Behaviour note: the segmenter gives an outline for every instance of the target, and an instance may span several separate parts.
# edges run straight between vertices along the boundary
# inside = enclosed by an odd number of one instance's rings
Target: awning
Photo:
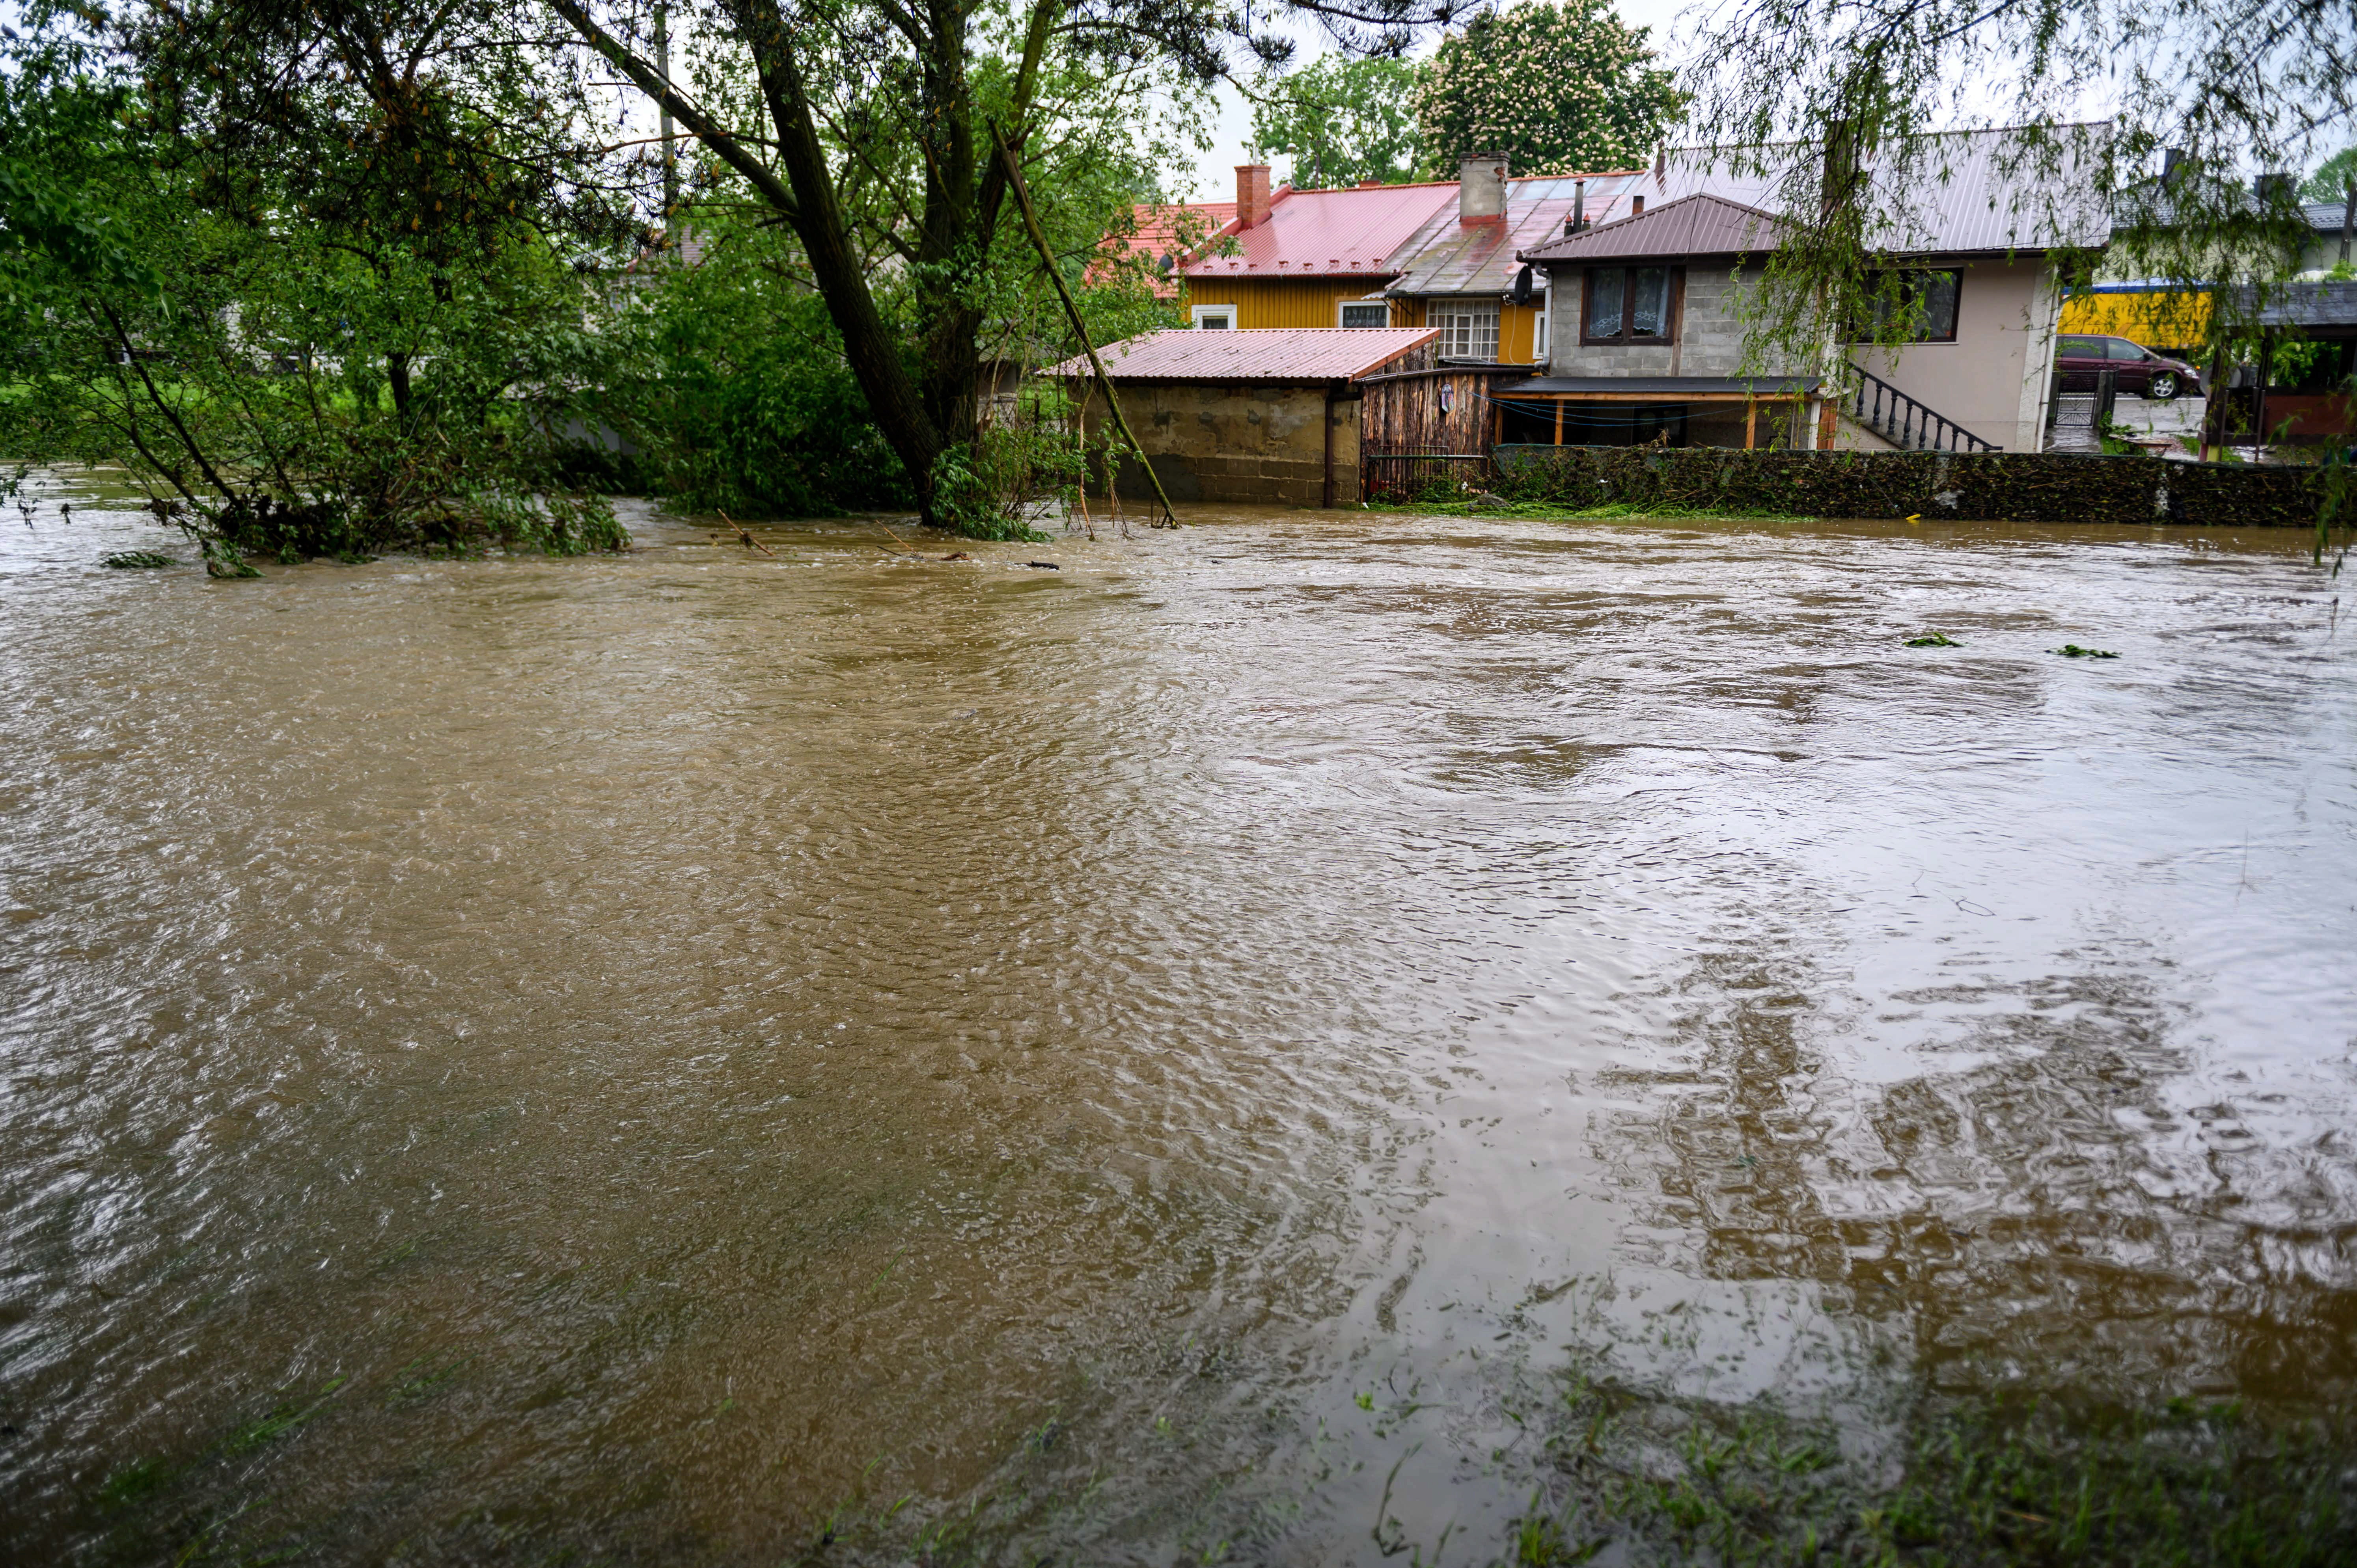
[[[1653,403],[1695,402],[1738,402],[1752,399],[1814,396],[1824,384],[1822,377],[1731,378],[1715,377],[1538,377],[1491,389],[1491,397],[1564,397],[1601,401],[1629,400]]]

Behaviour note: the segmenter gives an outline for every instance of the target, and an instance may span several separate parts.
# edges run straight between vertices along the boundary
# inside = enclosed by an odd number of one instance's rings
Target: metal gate
[[[2102,429],[2114,419],[2117,389],[2117,371],[2110,369],[2065,374],[2058,367],[2049,408],[2047,446],[2048,450],[2094,452],[2102,451]]]

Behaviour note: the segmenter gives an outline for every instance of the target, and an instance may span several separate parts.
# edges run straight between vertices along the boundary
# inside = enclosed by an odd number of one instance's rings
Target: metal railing
[[[1847,367],[1852,380],[1841,397],[1841,410],[1857,424],[1903,449],[1994,452],[2001,449],[1859,367]]]

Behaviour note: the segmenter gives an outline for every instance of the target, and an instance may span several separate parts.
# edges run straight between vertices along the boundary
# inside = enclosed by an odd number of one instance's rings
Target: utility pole
[[[660,106],[664,236],[666,244],[675,248],[677,237],[673,231],[674,211],[678,204],[678,187],[673,120],[666,103]],[[659,0],[652,10],[656,70],[667,87],[670,83],[670,57],[666,4]]]

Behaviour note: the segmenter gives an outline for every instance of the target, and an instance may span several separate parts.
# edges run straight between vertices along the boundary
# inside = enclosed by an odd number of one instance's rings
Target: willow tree
[[[2222,295],[2215,332],[2236,334],[2235,302],[2263,297],[2300,228],[2295,177],[2319,147],[2344,144],[2357,104],[2357,0],[1725,0],[1689,41],[1689,132],[1729,171],[1764,181],[1788,227],[1762,289],[1760,338],[1773,348],[1806,355],[1848,322],[1880,320],[1901,338],[1913,328],[1900,301],[1877,299],[1882,252],[1903,248],[1957,168],[1968,129],[1997,134],[1997,198],[2020,232],[2066,236],[2109,229],[2110,266],[2195,287],[2242,280],[2256,289]],[[2083,273],[2093,257],[2064,257]]]
[[[970,439],[992,282],[1008,270],[1038,266],[1012,217],[1003,145],[1024,165],[1040,158],[1061,132],[1042,94],[1059,67],[1117,75],[1150,66],[1165,92],[1202,94],[1238,60],[1281,64],[1293,47],[1251,16],[1203,0],[721,0],[668,16],[670,27],[731,59],[755,86],[753,116],[699,98],[652,59],[653,16],[631,1],[547,0],[557,17],[738,178],[798,240],[872,417],[915,483],[928,520],[954,526],[963,521],[940,478]],[[1398,51],[1413,27],[1445,16],[1448,0],[1340,0],[1297,8],[1358,51]],[[900,217],[866,244],[853,216],[856,200],[874,200],[880,187]],[[877,297],[885,286],[908,291],[913,341],[905,341]]]

